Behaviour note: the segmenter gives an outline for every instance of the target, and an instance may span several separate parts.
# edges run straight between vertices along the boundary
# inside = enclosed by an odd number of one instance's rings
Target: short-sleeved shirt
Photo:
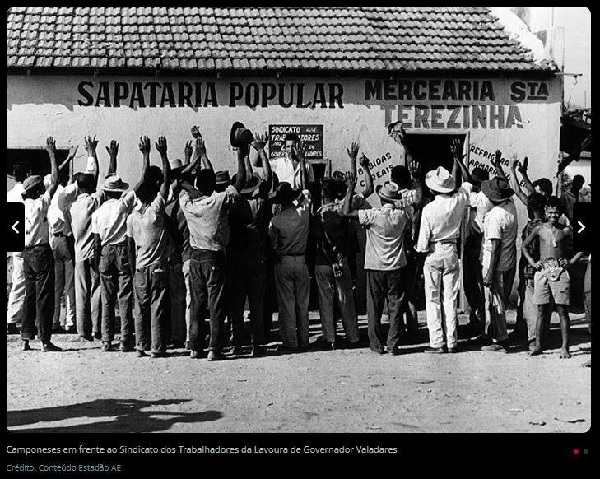
[[[94,257],[94,239],[92,231],[92,215],[100,206],[102,202],[100,194],[96,193],[90,194],[86,193],[82,193],[78,195],[76,200],[71,204],[69,209],[71,218],[71,228],[75,242],[75,262],[81,262]],[[62,201],[59,200],[59,206]]]
[[[219,251],[224,251],[229,241],[229,231],[228,214],[232,205],[240,196],[235,187],[229,185],[224,192],[215,192],[210,196],[191,200],[188,193],[184,190],[179,195],[180,206],[186,218],[190,236],[190,244],[192,248],[200,250]]]
[[[405,266],[407,262],[404,244],[404,235],[410,216],[406,210],[396,208],[387,202],[382,208],[358,210],[359,223],[366,228],[365,261],[365,269],[369,270],[386,271],[396,270]]]
[[[71,234],[70,216],[59,208],[59,196],[64,193],[65,187],[59,184],[53,197],[48,211],[49,231],[50,235],[59,235],[61,234],[67,236]]]
[[[134,191],[130,191],[119,199],[113,198],[106,201],[92,214],[92,233],[100,235],[102,248],[106,245],[115,245],[123,243],[126,239],[127,233],[127,220],[135,205],[136,201],[136,196]]]
[[[496,267],[496,271],[507,271],[516,266],[516,239],[518,234],[517,213],[514,201],[508,200],[501,204],[493,207],[488,213],[485,218],[484,225],[484,231],[483,254],[482,265],[486,268],[490,268],[491,260],[492,239],[500,240],[500,253]]]
[[[429,252],[431,244],[437,242],[448,242],[457,241],[460,235],[461,229],[470,200],[468,189],[471,184],[465,183],[453,195],[436,195],[433,200],[422,209],[419,236],[417,242],[416,251],[423,253]]]
[[[46,191],[43,195],[36,199],[29,198],[24,201],[25,207],[25,248],[41,245],[49,245],[49,224],[47,216],[51,201],[50,194]]]
[[[127,234],[134,240],[136,249],[136,269],[139,270],[154,264],[161,264],[166,262],[168,258],[168,234],[165,223],[165,200],[159,193],[150,205],[145,205],[138,200],[127,220]]]
[[[276,172],[280,183],[283,182],[287,182],[291,184],[292,188],[297,189],[301,187],[300,176],[300,171],[301,161],[294,167],[292,160],[286,156],[279,158],[275,161]],[[308,161],[306,161],[307,175],[306,181],[310,183],[314,182],[314,170],[312,164]]]
[[[278,256],[293,255],[299,256],[306,253],[310,223],[310,210],[311,202],[309,192],[304,190],[304,196],[299,203],[282,209],[280,213],[273,217],[269,226],[269,235],[273,249],[275,250]]]
[[[332,263],[326,251],[333,251],[335,257],[334,259],[338,260],[342,257],[347,257],[356,249],[352,243],[356,235],[356,231],[351,229],[351,224],[348,218],[341,215],[343,204],[343,200],[338,199],[322,206],[317,212],[313,225],[313,229],[316,241],[316,250],[315,263],[321,265]],[[366,209],[370,207],[362,194],[355,194],[352,199],[352,210]]]
[[[480,191],[478,192],[473,192],[469,190],[469,201],[471,209],[469,217],[468,234],[483,235],[484,221],[485,216],[494,206],[484,193]]]

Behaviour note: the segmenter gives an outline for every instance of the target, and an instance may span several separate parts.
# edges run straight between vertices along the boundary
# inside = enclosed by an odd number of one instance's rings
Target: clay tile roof
[[[14,68],[123,68],[127,67],[172,70],[241,70],[284,69],[320,71],[345,70],[398,71],[475,70],[485,72],[522,71],[555,72],[558,68],[550,61],[535,62],[530,51],[509,35],[487,7],[303,7],[221,8],[199,7],[10,7],[7,16],[7,66]]]

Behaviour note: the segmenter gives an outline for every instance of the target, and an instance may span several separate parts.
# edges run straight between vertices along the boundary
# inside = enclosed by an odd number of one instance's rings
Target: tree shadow
[[[142,411],[142,409],[160,406],[176,405],[192,401],[189,399],[167,399],[152,401],[133,399],[97,399],[97,400],[69,405],[17,411],[7,411],[7,428],[11,428],[41,423],[62,421],[77,418],[86,419],[101,418],[103,420],[70,426],[41,427],[29,428],[13,432],[74,433],[144,433],[162,431],[167,431],[176,423],[192,423],[218,420],[224,415],[220,412],[211,410],[193,413],[161,411]],[[105,420],[110,416],[112,420]]]

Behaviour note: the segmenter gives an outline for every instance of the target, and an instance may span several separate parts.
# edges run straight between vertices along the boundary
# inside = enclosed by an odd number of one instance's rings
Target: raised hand
[[[359,164],[362,168],[367,169],[369,169],[371,163],[369,158],[364,155],[364,153],[361,153],[359,159]]]
[[[146,136],[142,137],[140,137],[139,150],[145,155],[150,153],[151,149],[151,144],[150,139]]]
[[[201,135],[198,132],[198,136],[195,137],[195,141],[194,146],[199,157],[205,156],[207,152],[206,148],[205,143]]]
[[[156,144],[156,149],[160,154],[161,155],[166,155],[167,151],[167,142],[165,137],[164,136],[160,136],[157,141]]]
[[[199,137],[201,137],[200,131],[198,126],[194,125],[191,130],[192,135],[195,139]]]
[[[420,162],[416,161],[412,161],[409,165],[409,171],[413,177],[414,178],[418,176],[421,170],[421,166]]]
[[[512,170],[514,171],[516,170],[520,172],[522,171],[522,167],[519,161],[520,160],[515,159],[512,164]]]
[[[359,150],[359,144],[356,142],[352,142],[350,148],[346,150],[348,155],[352,160],[356,160]]]
[[[76,154],[78,149],[78,145],[73,145],[75,146],[71,146],[68,153],[68,158],[74,158]]]
[[[529,161],[527,156],[526,156],[523,161],[522,168],[521,166],[520,172],[524,174],[527,173],[528,169],[528,161]]]
[[[495,155],[494,153],[494,158],[490,161],[492,165],[496,167],[500,165],[500,161],[502,157],[502,154],[500,150],[496,150]]]
[[[55,141],[53,137],[48,137],[46,141],[46,145],[45,147],[48,152],[49,153],[54,155],[56,152],[56,150]]]
[[[462,159],[462,140],[459,138],[452,138],[450,142],[450,151],[453,157],[455,158]]]
[[[254,141],[252,143],[252,147],[257,151],[264,150],[268,142],[268,133],[266,132],[262,135],[258,135],[260,134],[255,133],[254,137]]]
[[[119,145],[119,143],[115,140],[110,141],[110,145],[105,147],[110,157],[116,156],[118,155]]]
[[[85,147],[89,157],[95,154],[98,141],[95,135],[93,139],[91,138],[93,137],[89,136],[84,139],[85,143]]]
[[[356,180],[351,173],[352,172],[347,172],[346,175],[346,183],[348,190],[349,191],[353,192],[355,190],[356,184]]]
[[[191,140],[187,142],[186,143],[184,147],[184,155],[185,163],[188,165],[193,154],[192,140],[191,142]]]

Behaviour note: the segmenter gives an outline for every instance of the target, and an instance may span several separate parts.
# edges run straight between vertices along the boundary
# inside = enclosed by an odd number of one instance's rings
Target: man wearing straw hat
[[[133,209],[136,198],[134,191],[127,192],[129,186],[115,173],[106,178],[102,189],[106,200],[92,215],[92,223],[91,227],[95,242],[95,259],[100,278],[100,289],[102,308],[102,317],[101,328],[103,351],[111,351],[114,335],[115,306],[118,298],[121,328],[121,351],[133,351],[133,318],[132,314],[133,300],[132,271],[128,258],[127,220]],[[119,144],[113,140],[107,148],[115,172]]]
[[[425,181],[428,188],[434,195],[434,199],[423,208],[420,229],[416,247],[417,252],[426,254],[424,269],[426,310],[430,341],[430,345],[424,352],[433,353],[457,352],[458,328],[457,312],[459,288],[459,279],[458,242],[463,219],[469,204],[469,192],[462,186],[457,191],[455,178],[443,167],[439,167],[427,173]],[[454,146],[455,162],[457,150]]]
[[[399,347],[401,331],[401,308],[404,296],[404,268],[407,262],[404,246],[404,232],[410,220],[409,212],[394,205],[402,198],[398,185],[388,182],[376,189],[383,206],[379,208],[357,210],[353,208],[352,199],[356,185],[356,179],[351,173],[347,180],[347,188],[342,211],[343,215],[358,219],[359,223],[366,228],[365,260],[364,265],[366,271],[367,291],[368,333],[371,351],[381,354],[385,354],[384,343],[387,343],[387,351],[394,355],[400,354]],[[387,339],[382,335],[381,320],[385,299],[388,303],[389,328]]]

